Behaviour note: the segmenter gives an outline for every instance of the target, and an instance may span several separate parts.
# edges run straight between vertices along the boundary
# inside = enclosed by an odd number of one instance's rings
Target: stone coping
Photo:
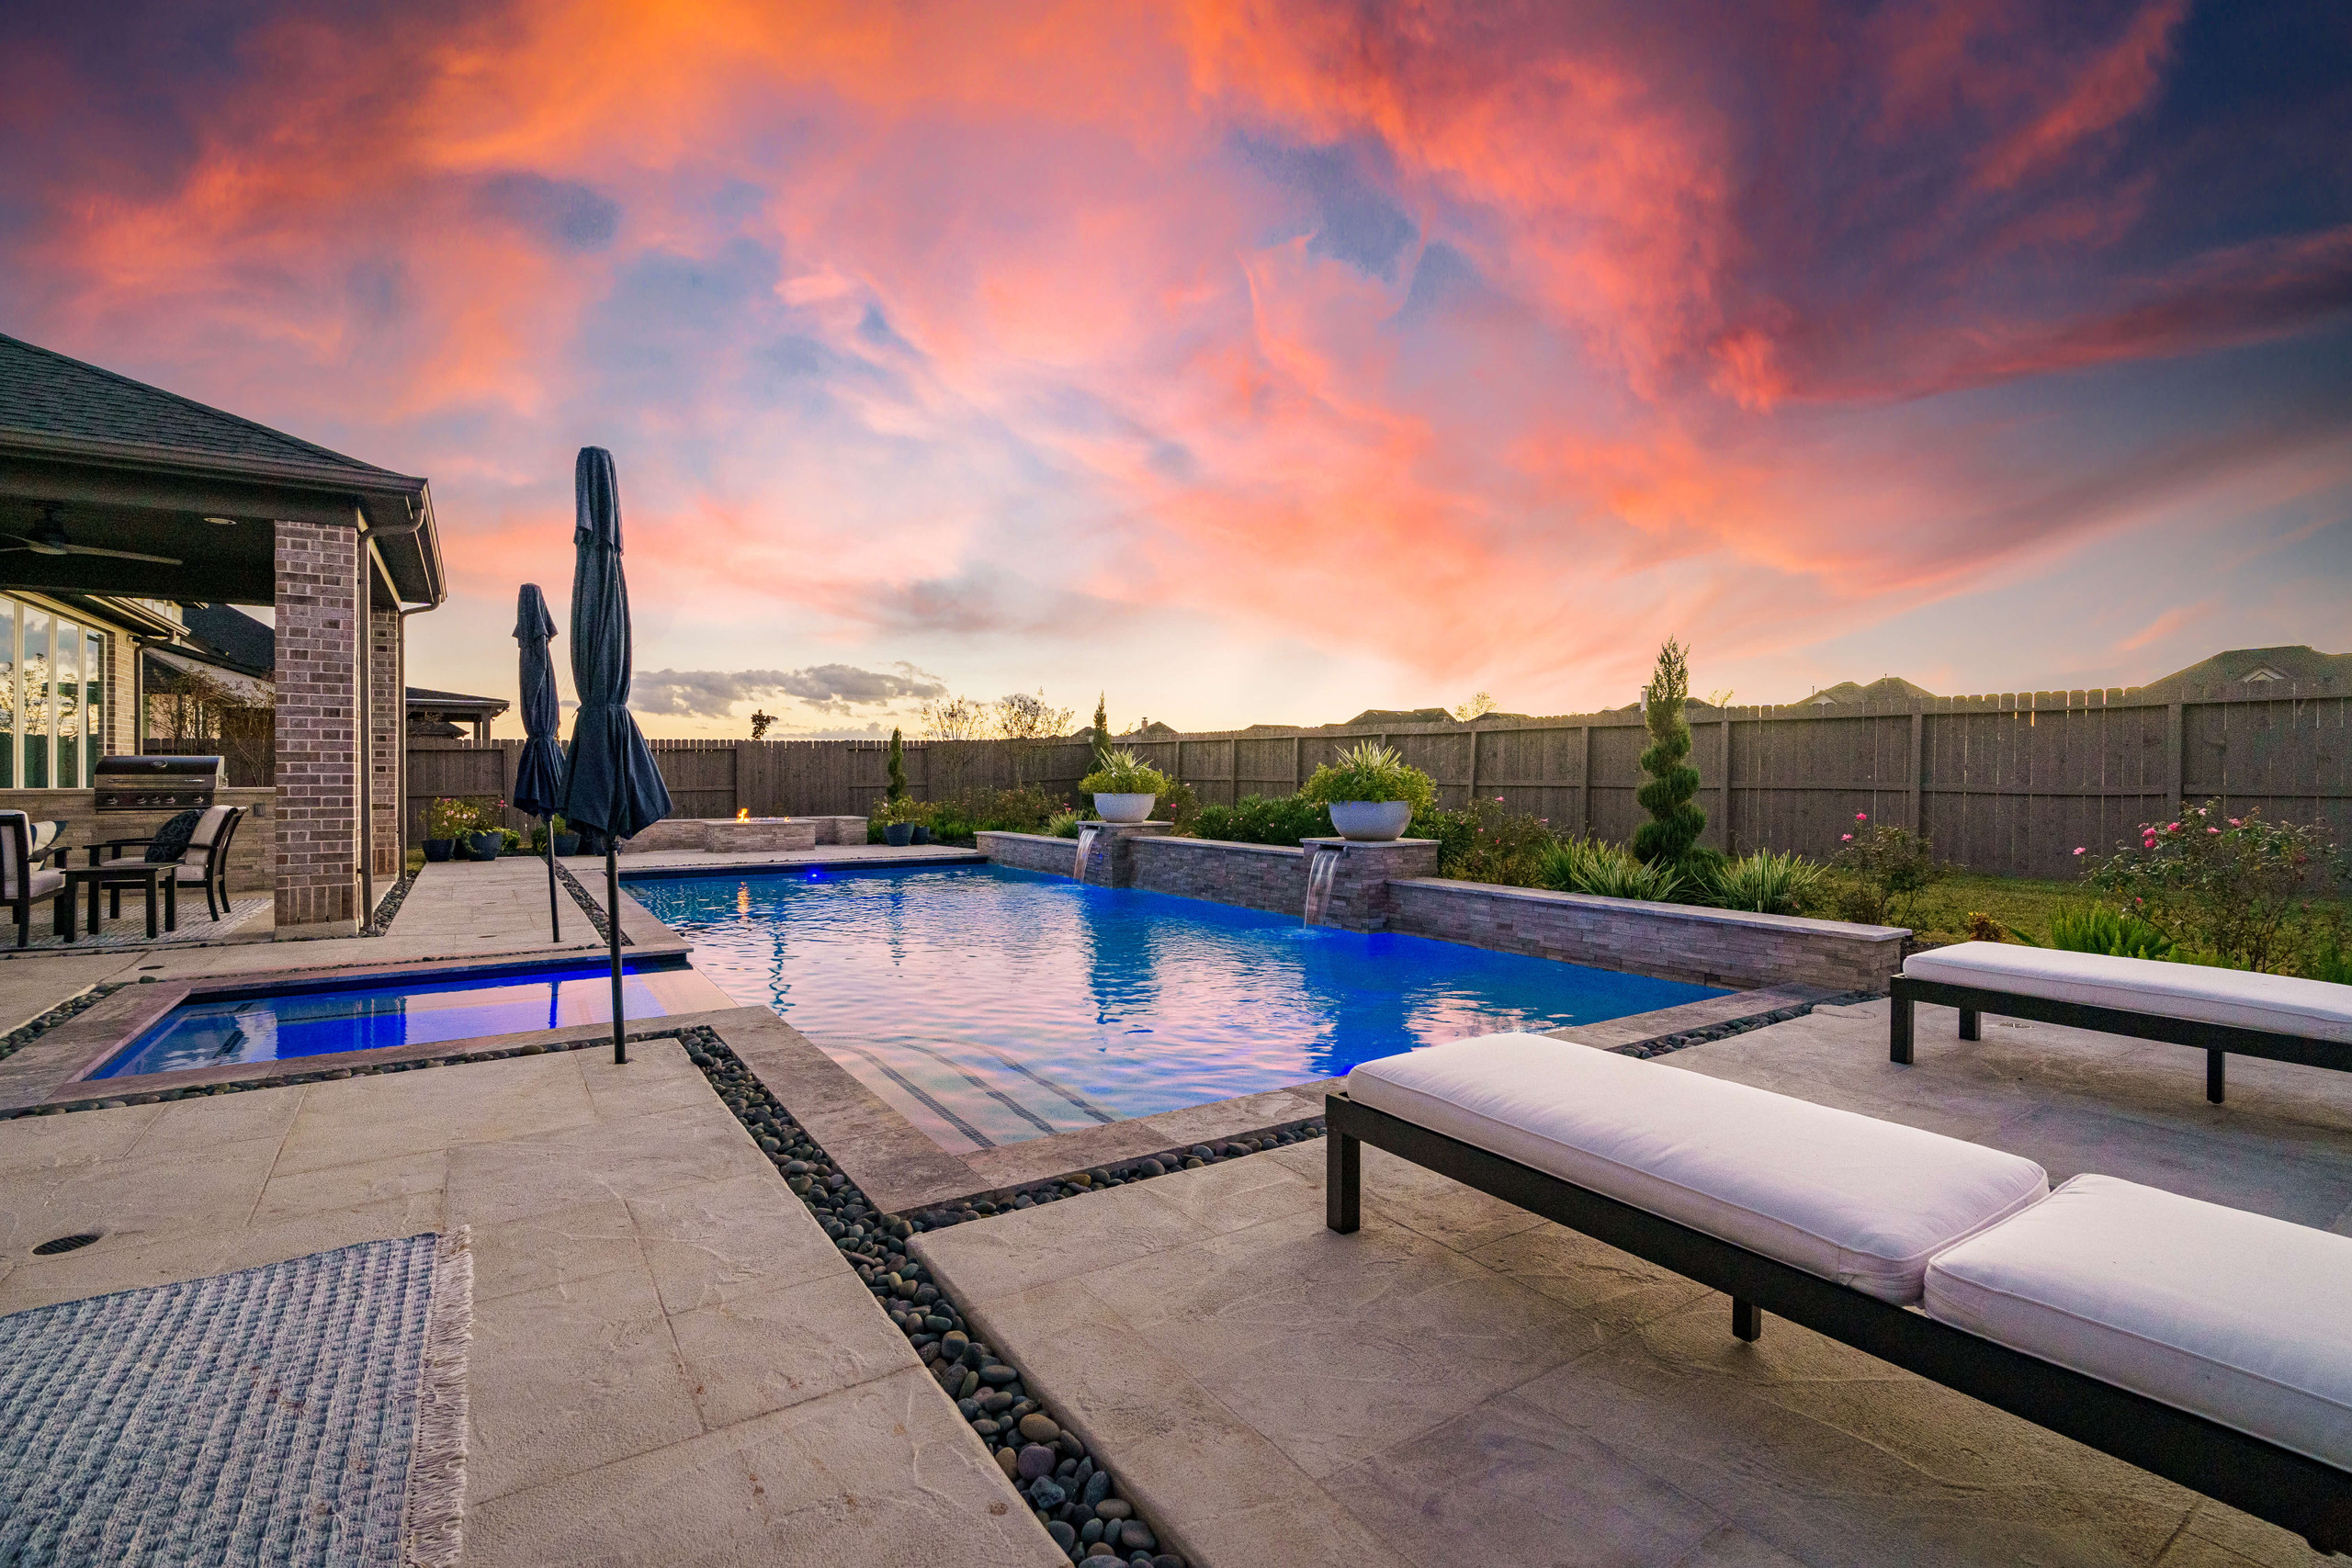
[[[847,869],[889,869],[989,863],[989,857],[981,852],[949,846],[912,849],[886,857],[826,855],[821,851],[784,859],[775,854],[753,854],[742,859],[718,859],[705,854],[652,866],[623,864],[620,874],[624,888],[633,882],[659,881],[670,878],[712,877],[804,870],[814,864]]]
[[[1703,924],[1737,926],[1843,938],[1858,942],[1898,942],[1913,934],[1906,929],[1856,924],[1808,917],[1784,916],[1701,906],[1610,897],[1434,877],[1400,879],[1417,889],[1449,895],[1588,908],[1599,912],[1639,912],[1646,917]]]

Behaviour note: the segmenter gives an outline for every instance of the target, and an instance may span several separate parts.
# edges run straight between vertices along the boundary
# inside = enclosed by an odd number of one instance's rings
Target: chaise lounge
[[[1999,1150],[1536,1034],[1464,1040],[1359,1066],[1328,1100],[1328,1226],[1350,1234],[1361,1226],[1361,1144],[1366,1142],[1731,1295],[1735,1336],[1757,1340],[1768,1311],[2301,1534],[2324,1553],[2352,1547],[2352,1239],[2100,1176],[2079,1176],[2052,1192],[2040,1166]]]
[[[2207,1051],[2207,1099],[2217,1105],[2224,1100],[2226,1055],[2231,1053],[2341,1070],[2352,1069],[2352,987],[2303,978],[2143,959],[2050,950],[1996,942],[1971,942],[1911,955],[1891,983],[1890,1057],[1898,1066],[1915,1062],[1915,1005],[1925,1001],[1960,1009],[1958,1037],[1968,1042],[1981,1039],[1981,1015],[1987,1012],[2201,1048]]]

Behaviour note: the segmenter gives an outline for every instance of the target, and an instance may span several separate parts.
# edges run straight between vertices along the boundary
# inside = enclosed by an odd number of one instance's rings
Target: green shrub
[[[1542,859],[1543,884],[1557,890],[1600,897],[1662,902],[1675,901],[1687,890],[1679,872],[1662,862],[1645,862],[1624,847],[1589,840],[1559,840]]]
[[[1932,841],[1905,829],[1871,822],[1867,813],[1856,813],[1854,829],[1842,836],[1844,846],[1828,863],[1840,875],[1831,898],[1838,918],[1868,925],[1908,925],[1918,894],[1951,874],[1951,867],[1934,859]]]
[[[1742,856],[1724,859],[1709,872],[1702,888],[1710,902],[1724,908],[1756,912],[1788,915],[1800,914],[1818,895],[1825,879],[1821,865],[1796,854],[1759,851]]]
[[[2050,916],[2048,946],[2058,950],[2156,960],[2171,958],[2175,953],[2175,943],[2156,928],[2138,917],[2102,906],[2062,907]]]
[[[1229,806],[1211,805],[1200,807],[1193,829],[1199,838],[1221,841],[1295,846],[1309,838],[1325,838],[1336,836],[1325,805],[1295,795],[1275,796],[1250,795]]]
[[[1316,803],[1408,801],[1418,815],[1435,809],[1436,788],[1429,774],[1405,762],[1399,751],[1368,739],[1342,752],[1335,762],[1320,765],[1299,792],[1301,797]]]
[[[518,830],[503,827],[496,829],[502,836],[503,842],[502,853],[514,854],[522,852],[526,841],[523,834]]]
[[[1636,798],[1652,818],[1638,828],[1631,849],[1637,860],[1681,867],[1706,826],[1706,813],[1693,800],[1702,784],[1700,772],[1688,761],[1693,740],[1684,712],[1689,686],[1687,650],[1671,638],[1660,649],[1652,681],[1646,690],[1644,720],[1651,740],[1639,758],[1639,766],[1652,777],[1636,791]]]
[[[1166,774],[1144,762],[1132,750],[1123,749],[1110,752],[1102,764],[1081,780],[1079,788],[1084,794],[1147,794],[1163,796],[1170,792],[1171,782]]]
[[[1077,839],[1083,819],[1078,812],[1067,809],[1055,812],[1046,824],[1045,831],[1053,836],[1065,839]]]
[[[900,824],[926,821],[929,805],[908,796],[902,796],[896,799],[886,799],[869,817],[869,825],[885,827]]]
[[[1544,857],[1558,841],[1546,824],[1532,816],[1509,810],[1499,797],[1482,797],[1462,811],[1429,810],[1416,816],[1408,830],[1409,836],[1436,839],[1440,848],[1439,875],[1450,878],[1505,886],[1544,886]]]
[[[888,745],[887,766],[886,800],[894,802],[905,798],[908,793],[908,785],[903,762],[903,742],[900,729],[894,727]]]
[[[503,804],[488,797],[444,797],[434,800],[428,809],[426,837],[433,839],[455,839],[472,832],[489,830],[499,826],[499,807]]]
[[[2346,865],[2325,826],[2271,822],[2256,807],[2233,818],[2217,799],[2199,807],[2184,804],[2177,821],[2142,825],[2139,846],[2122,845],[2112,857],[2090,862],[2086,881],[2167,937],[2177,948],[2211,953],[2228,966],[2272,973],[2299,963],[2313,923],[2325,918],[2315,897],[2345,874]]]

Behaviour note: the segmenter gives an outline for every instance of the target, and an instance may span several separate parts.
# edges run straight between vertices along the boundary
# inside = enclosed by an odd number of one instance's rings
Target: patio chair
[[[2352,1548],[2352,1328],[2341,1306],[2352,1288],[2352,1239],[2102,1177],[2081,1175],[2051,1194],[2041,1168],[2007,1153],[1754,1088],[1544,1036],[1506,1034],[1449,1043],[1358,1066],[1327,1100],[1328,1228],[1347,1235],[1361,1226],[1361,1143],[1370,1144],[1730,1295],[1735,1337],[1758,1339],[1767,1311],[2302,1535],[2323,1553]]]
[[[212,919],[219,920],[232,908],[226,883],[231,846],[245,808],[215,805],[199,812],[182,812],[150,837],[107,840],[92,848],[93,864],[102,849],[109,859],[119,858],[124,849],[141,847],[151,863],[176,860],[182,867],[174,879],[178,887],[202,887]],[[186,840],[175,843],[184,820],[191,817],[196,820],[185,828]],[[118,891],[112,911],[119,913]]]
[[[67,935],[72,919],[71,887],[62,871],[42,866],[41,862],[68,851],[56,841],[60,824],[51,821],[33,822],[22,809],[0,809],[0,898],[5,898],[14,912],[19,948],[28,945],[31,908],[35,900],[49,899],[58,935]]]

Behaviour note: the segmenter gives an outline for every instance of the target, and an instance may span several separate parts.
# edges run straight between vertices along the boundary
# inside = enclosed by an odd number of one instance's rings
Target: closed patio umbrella
[[[615,1061],[626,1062],[616,842],[666,817],[673,807],[666,787],[627,705],[631,681],[631,633],[624,572],[616,478],[611,455],[602,448],[583,447],[576,462],[575,574],[571,618],[571,660],[579,705],[566,761],[560,811],[571,825],[591,828],[605,838],[607,891],[606,910],[611,958]]]
[[[515,810],[546,819],[548,869],[553,940],[561,942],[552,819],[560,804],[564,768],[559,736],[560,720],[556,682],[548,644],[557,632],[538,585],[521,585],[514,637],[519,645],[519,680],[521,712],[526,737],[512,784],[512,800]]]

